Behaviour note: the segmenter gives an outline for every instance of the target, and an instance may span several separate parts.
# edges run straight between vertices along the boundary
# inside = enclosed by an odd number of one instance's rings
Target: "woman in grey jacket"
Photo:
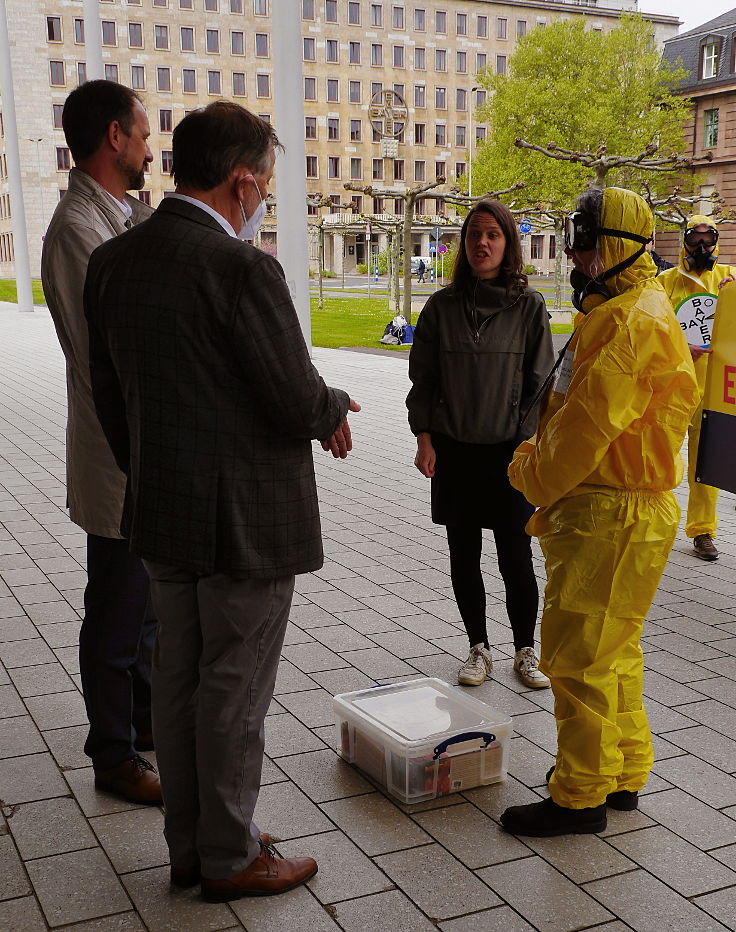
[[[537,668],[534,639],[539,594],[532,562],[530,538],[524,528],[534,509],[509,483],[506,472],[516,446],[535,431],[536,412],[528,412],[554,360],[546,305],[541,294],[528,288],[523,270],[519,234],[510,210],[498,201],[482,200],[470,210],[462,227],[460,245],[451,284],[430,297],[418,321],[408,367],[412,386],[407,398],[410,426],[417,439],[416,468],[431,480],[432,520],[446,526],[453,589],[469,640],[469,656],[458,672],[458,683],[478,686],[491,674],[492,662],[486,627],[486,595],[480,566],[483,528],[493,530],[499,568],[506,590],[506,606],[514,641],[514,669],[528,688],[549,687],[549,681]]]

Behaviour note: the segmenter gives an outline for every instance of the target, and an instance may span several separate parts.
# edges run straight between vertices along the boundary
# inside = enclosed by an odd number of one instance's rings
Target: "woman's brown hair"
[[[523,268],[520,237],[515,220],[508,207],[499,201],[490,199],[484,199],[477,202],[467,214],[460,233],[460,244],[452,273],[451,286],[454,291],[460,292],[469,288],[474,278],[474,274],[467,257],[465,249],[465,242],[468,226],[474,216],[480,212],[486,213],[495,219],[504,234],[506,245],[498,282],[505,285],[507,292],[515,288],[523,289],[527,286],[528,280]]]

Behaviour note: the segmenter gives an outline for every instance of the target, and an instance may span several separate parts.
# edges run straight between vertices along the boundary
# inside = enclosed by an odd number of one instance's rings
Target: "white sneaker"
[[[458,672],[458,683],[462,685],[481,685],[491,673],[492,669],[492,657],[490,651],[481,644],[471,646],[468,658],[461,667]]]
[[[514,669],[523,683],[530,688],[546,688],[550,686],[550,680],[538,668],[539,661],[537,655],[532,647],[525,647],[516,652],[514,660]]]

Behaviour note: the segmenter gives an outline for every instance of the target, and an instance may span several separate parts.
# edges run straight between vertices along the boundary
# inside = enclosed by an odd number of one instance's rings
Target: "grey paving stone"
[[[26,707],[41,731],[72,726],[87,723],[87,718],[83,699],[78,689],[67,692],[31,697],[25,700]]]
[[[668,740],[690,752],[701,759],[708,761],[723,771],[730,772],[736,771],[736,741],[702,725],[697,726],[679,731],[669,732],[667,736]]]
[[[0,834],[0,900],[23,897],[29,894],[32,890],[22,863],[15,846],[12,837],[8,834]]]
[[[322,803],[321,808],[338,826],[355,843],[369,856],[386,853],[430,842],[431,838],[419,827],[385,797],[377,793],[366,794]]]
[[[717,675],[713,670],[713,664],[719,661],[709,662],[708,667],[701,667],[666,651],[647,652],[645,659],[645,668],[651,669],[679,682],[695,686],[695,682]]]
[[[356,769],[345,762],[331,748],[313,752],[278,758],[278,765],[300,789],[312,800],[318,803],[366,793],[372,791],[372,785],[365,780]]]
[[[59,663],[46,663],[33,666],[12,668],[10,674],[14,684],[20,696],[24,698],[35,696],[62,692],[75,689],[74,685],[63,668]]]
[[[16,808],[8,823],[22,857],[27,860],[88,848],[97,847],[97,841],[75,800],[68,798],[55,798],[21,805]]]
[[[408,631],[396,631],[392,632],[376,633],[371,636],[371,640],[401,659],[410,660],[414,658],[441,653],[439,649],[429,641]]]
[[[102,847],[119,874],[169,864],[168,848],[163,835],[163,814],[159,808],[150,806],[145,808],[93,818],[89,821]]]
[[[80,725],[67,728],[57,729],[45,732],[43,738],[59,767],[63,771],[79,768],[84,768],[90,766],[90,759],[84,754],[84,745],[88,732],[88,725]]]
[[[318,628],[310,629],[315,640],[331,650],[337,652],[369,647],[373,647],[373,642],[346,624],[336,624]]]
[[[679,708],[691,719],[706,725],[719,732],[728,736],[736,734],[736,707],[711,699],[685,705]]]
[[[20,716],[11,718],[0,718],[0,758],[6,758],[42,752],[46,751],[46,746],[40,734],[29,716]]]
[[[367,635],[376,633],[400,630],[399,623],[371,609],[364,608],[360,610],[342,613],[337,613],[335,617],[358,632]],[[407,616],[401,619],[402,626],[407,618],[412,616]]]
[[[337,654],[318,643],[302,645],[294,645],[283,648],[282,655],[304,673],[308,673],[344,667],[349,664],[342,656]]]
[[[274,691],[274,695],[279,695],[283,693],[294,692],[317,688],[317,683],[287,660],[282,659],[279,664]]]
[[[522,871],[515,862],[495,865],[478,871],[478,875],[512,907],[537,929],[552,932],[567,932],[605,921],[615,917],[553,867],[537,856],[524,861]]]
[[[688,727],[694,724],[694,720],[679,711],[691,707],[686,705],[678,706],[677,709],[671,708],[652,699],[646,699],[644,705],[652,732],[659,734]]]
[[[81,620],[66,622],[60,622],[55,624],[37,625],[37,631],[41,636],[52,649],[64,647],[73,647],[77,649],[81,624]]]
[[[65,926],[63,932],[145,932],[145,927],[135,913],[131,911],[105,917],[99,917],[89,921]]]
[[[673,890],[643,870],[639,870],[622,875],[592,882],[585,887],[586,891],[617,914],[620,919],[639,932],[660,932],[665,916],[667,929],[671,932],[721,932],[726,928]]]
[[[191,890],[171,890],[169,883],[169,869],[164,866],[123,875],[121,879],[138,913],[148,929],[157,932],[214,932],[230,928],[234,925],[232,912],[226,904],[211,904],[203,902],[196,887]]]
[[[375,680],[352,667],[347,667],[339,670],[315,672],[312,676],[313,680],[334,696],[367,688],[376,685]]]
[[[5,618],[0,619],[0,643],[3,643],[26,640],[37,637],[37,632],[34,626],[26,616],[22,615],[18,617]]]
[[[325,744],[311,731],[289,713],[269,716],[266,722],[266,753],[275,760],[281,756],[322,749]]]
[[[455,635],[458,631],[450,623],[437,618],[429,614],[414,615],[404,616],[397,621],[400,628],[408,631],[423,639],[430,639],[446,637]]]
[[[507,906],[499,906],[494,909],[488,910],[440,923],[438,927],[443,932],[534,932],[534,928]]]
[[[335,913],[341,927],[347,932],[364,932],[368,929],[394,929],[403,932],[431,932],[437,927],[425,917],[403,893],[397,890],[389,891],[338,903],[335,907]]]
[[[715,659],[723,655],[717,644],[702,644],[692,638],[674,632],[666,634],[647,636],[645,642],[659,649],[665,650],[675,655],[694,662]]]
[[[572,839],[566,836],[547,838],[523,838],[524,842],[542,858],[566,876],[577,885],[630,870],[636,867],[634,863],[597,835],[581,835]]]
[[[262,785],[254,815],[254,821],[261,829],[280,839],[293,839],[333,830],[334,826],[318,807],[312,802],[292,782],[281,782],[268,785]],[[305,854],[312,854],[305,849]]]
[[[0,576],[7,585],[12,587],[33,584],[45,583],[47,579],[46,574],[32,564],[29,568],[7,569],[0,570]]]
[[[503,782],[469,790],[463,793],[464,797],[492,818],[497,821],[508,806],[539,802],[542,797],[510,776]]]
[[[693,902],[723,924],[726,929],[736,929],[736,887],[732,886],[730,888],[708,894],[697,898]]]
[[[79,651],[78,646],[71,646],[55,648],[54,653],[58,659],[65,671],[72,677],[79,674],[80,670],[79,659]]]
[[[14,586],[12,590],[13,595],[22,606],[27,606],[37,603],[51,602],[59,598],[59,592],[54,586],[49,583],[42,584]],[[23,543],[21,538],[18,543]],[[45,532],[40,532],[45,536]],[[20,538],[25,535],[19,535]]]
[[[64,775],[69,787],[83,812],[87,818],[117,812],[141,808],[134,804],[95,788],[92,767],[88,767],[66,771]]]
[[[17,667],[25,667],[36,664],[43,664],[55,662],[56,658],[45,642],[39,636],[32,639],[0,644],[0,661],[8,670]]]
[[[27,869],[45,916],[50,925],[60,925],[129,910],[130,902],[103,853],[98,849],[91,849],[34,860],[27,863]]]
[[[342,659],[374,679],[385,681],[393,677],[418,673],[414,667],[380,647],[374,647],[357,651],[346,651],[341,654]]]
[[[702,850],[707,850],[732,843],[734,838],[734,826],[732,820],[679,789],[675,788],[642,797],[639,802],[640,810],[645,814]]]
[[[22,616],[24,615],[24,609],[17,599],[12,596],[8,596],[0,598],[0,618],[8,618]]]
[[[352,842],[339,831],[335,831],[278,844],[278,850],[285,858],[307,855],[315,858],[320,870],[307,884],[319,901],[325,904],[378,892],[392,888],[393,884]]]
[[[720,808],[736,804],[736,779],[692,755],[688,755],[654,763],[654,772],[668,781],[714,808]]]
[[[680,705],[701,700],[704,696],[699,690],[704,684],[712,681],[699,681],[693,686],[686,685],[653,670],[645,669],[643,695],[666,705]]]
[[[37,625],[58,623],[72,621],[78,621],[80,616],[77,613],[65,600],[59,600],[27,606],[27,614]]]
[[[308,727],[318,727],[335,723],[335,714],[332,707],[334,697],[325,689],[312,689],[304,692],[281,694],[279,698],[280,704]]]
[[[303,886],[275,897],[250,897],[233,902],[230,907],[249,932],[295,932],[296,927],[313,932],[337,932],[340,928],[331,917],[325,908],[315,897],[307,887]]]
[[[68,795],[68,788],[50,754],[40,753],[26,756],[17,756],[0,761],[0,790],[4,804],[10,805]]]
[[[8,932],[47,932],[47,927],[35,897],[31,896],[24,897],[0,902],[0,929],[8,930]]]

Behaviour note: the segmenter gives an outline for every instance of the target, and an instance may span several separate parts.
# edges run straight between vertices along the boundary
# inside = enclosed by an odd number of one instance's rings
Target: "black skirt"
[[[435,474],[431,481],[431,517],[435,524],[463,524],[495,530],[526,524],[534,510],[521,493],[512,487],[506,474],[516,445],[513,441],[497,444],[473,444],[460,442],[444,434],[432,433],[432,441],[436,454]]]

